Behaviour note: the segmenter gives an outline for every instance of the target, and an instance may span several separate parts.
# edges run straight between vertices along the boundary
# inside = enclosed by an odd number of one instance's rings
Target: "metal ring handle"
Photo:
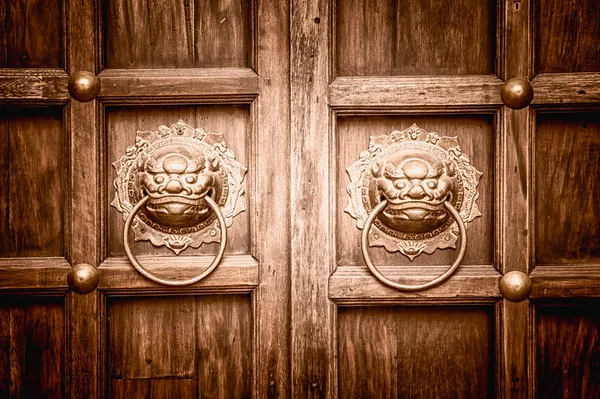
[[[367,266],[371,272],[378,280],[387,285],[402,291],[415,291],[425,289],[436,285],[447,279],[459,266],[466,252],[466,229],[464,223],[456,209],[447,201],[443,203],[445,207],[455,219],[458,225],[461,238],[460,243],[461,241],[458,257],[447,271],[433,280],[424,284],[414,285],[407,285],[394,282],[385,277],[374,265],[371,260],[368,251],[368,233],[375,219],[378,215],[388,204],[387,200],[384,200],[376,206],[369,215],[363,228],[362,239],[362,249],[363,257]]]
[[[128,235],[132,221],[141,208],[150,198],[146,196],[139,201],[134,207],[126,220],[124,228],[124,246],[127,257],[139,273],[151,280],[158,283],[171,286],[183,286],[192,284],[201,280],[213,271],[219,263],[224,253],[226,244],[226,226],[224,218],[218,206],[210,197],[206,196],[205,199],[210,208],[214,211],[218,221],[221,234],[220,247],[218,253],[208,268],[201,274],[193,278],[186,280],[170,280],[161,278],[151,273],[144,268],[133,254],[129,246]]]

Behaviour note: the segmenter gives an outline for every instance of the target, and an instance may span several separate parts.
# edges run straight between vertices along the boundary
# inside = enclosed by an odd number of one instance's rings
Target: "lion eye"
[[[154,179],[155,182],[159,184],[163,183],[164,181],[164,177],[162,176],[155,176]]]
[[[394,184],[395,187],[399,189],[402,189],[406,187],[407,183],[405,180],[397,180]]]
[[[186,182],[192,184],[196,182],[196,178],[193,176],[187,176],[185,179]]]
[[[428,187],[432,189],[435,189],[437,186],[437,182],[433,181],[429,181],[427,184]]]

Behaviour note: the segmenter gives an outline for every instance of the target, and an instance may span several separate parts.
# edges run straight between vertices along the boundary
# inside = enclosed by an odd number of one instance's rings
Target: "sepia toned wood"
[[[389,108],[405,108],[416,109],[430,107],[450,106],[454,107],[467,106],[496,106],[501,104],[500,92],[503,83],[497,76],[451,76],[415,77],[339,77],[333,81],[329,88],[330,106],[341,111],[354,110],[373,110]]]
[[[535,224],[536,228],[535,251],[536,264],[598,263],[600,259],[600,225],[596,222],[600,216],[600,202],[596,199],[600,191],[600,118],[597,113],[571,113],[567,114],[538,114],[535,148]]]
[[[474,4],[466,0],[456,0],[441,4],[432,0],[423,0],[407,2],[392,0],[382,0],[375,2],[364,0],[337,0],[336,5],[336,51],[338,76],[435,75],[481,75],[494,73],[495,33],[495,7],[493,1],[484,1]]]
[[[168,378],[162,378],[160,379],[131,379],[125,380],[121,379],[111,380],[110,394],[109,398],[120,399],[169,399],[190,398],[197,397],[196,390],[196,379]]]
[[[194,9],[195,25],[194,34],[195,66],[204,68],[215,67],[245,67],[251,65],[252,23],[252,0],[205,0],[203,1],[194,1]]]
[[[597,309],[597,304],[592,303],[586,306],[538,306],[536,310],[536,340],[537,379],[536,383],[538,397],[593,398],[600,397],[600,319]]]
[[[462,266],[447,280],[435,287],[424,291],[404,292],[393,289],[379,282],[368,270],[365,266],[350,266],[338,267],[329,279],[329,298],[338,304],[367,304],[393,302],[401,300],[437,299],[472,300],[484,298],[492,299],[501,297],[498,286],[501,276],[494,268],[488,265],[478,265],[476,266]],[[425,283],[444,273],[451,265],[445,266],[429,266],[425,268],[421,266],[400,267],[386,266],[378,266],[378,270],[393,281],[414,285]]]
[[[541,73],[572,72],[600,72],[600,53],[597,48],[600,36],[600,9],[596,0],[584,0],[576,2],[567,2],[559,0],[540,0],[535,3],[536,34],[536,72]]]
[[[106,70],[99,74],[101,85],[100,98],[107,103],[137,100],[143,99],[145,103],[161,101],[171,103],[193,100],[210,100],[214,102],[250,102],[257,96],[259,84],[259,78],[255,71],[248,68],[226,68],[188,69],[162,69],[152,70],[148,69],[126,70],[121,69],[117,70],[112,69]]]
[[[418,398],[441,397],[494,397],[495,388],[494,341],[494,307],[397,307],[341,308],[338,317],[339,373],[340,397],[357,398],[388,398],[405,397]]]
[[[197,315],[197,326],[196,345],[198,357],[197,366],[198,396],[202,397],[219,398],[251,398],[252,368],[252,308],[249,296],[212,295],[196,297]]]
[[[147,379],[111,379],[110,384],[109,397],[116,399],[146,399],[151,397],[151,380]],[[179,379],[176,381],[187,381],[183,379]]]
[[[0,290],[26,290],[30,289],[50,291],[64,291],[68,288],[67,283],[67,275],[71,267],[69,263],[63,258],[46,258],[9,258],[0,260],[0,280],[2,283]]]
[[[110,167],[107,180],[108,186],[107,196],[109,217],[108,222],[108,256],[124,256],[123,241],[123,215],[110,205],[114,197],[113,183],[116,176],[112,163],[120,159],[128,147],[134,144],[137,131],[155,131],[162,125],[170,126],[180,119],[196,128],[202,128],[209,132],[221,132],[228,148],[234,152],[238,161],[248,170],[245,176],[245,186],[250,188],[254,172],[253,165],[248,164],[251,147],[251,131],[248,106],[239,105],[207,105],[205,106],[191,106],[111,108],[107,110],[106,132],[108,145],[108,159]],[[226,254],[248,254],[250,247],[250,217],[253,191],[247,190],[243,199],[246,205],[246,211],[236,216],[227,232]],[[134,242],[130,232],[130,241],[135,254],[160,254],[164,256],[176,256],[173,252],[167,249],[154,247],[150,242]],[[198,249],[188,248],[180,256],[216,254],[219,243],[202,244]]]
[[[600,264],[594,264],[592,265],[574,265],[552,266],[546,265],[537,268],[532,271],[531,276],[533,283],[533,289],[530,298],[569,298],[600,297]]]
[[[253,379],[253,397],[273,399],[290,397],[290,343],[291,287],[290,246],[291,221],[290,214],[290,198],[291,192],[289,184],[290,176],[290,83],[290,2],[275,0],[264,0],[257,3],[258,22],[257,27],[258,50],[257,55],[257,68],[262,78],[255,109],[256,135],[255,151],[256,155],[255,189],[256,193],[256,232],[252,247],[260,266],[260,282],[253,294],[255,337]]]
[[[63,58],[62,12],[64,6],[60,0],[1,0],[0,5],[0,68],[34,68],[38,67],[55,68],[61,67]]]
[[[335,386],[332,382],[336,375],[331,366],[333,357],[330,330],[333,326],[334,310],[327,297],[327,279],[330,273],[332,249],[329,226],[332,218],[329,202],[330,195],[329,142],[329,110],[327,105],[328,73],[329,1],[321,0],[312,0],[303,2],[294,2],[291,7],[290,67],[291,141],[290,215],[291,225],[291,326],[291,397],[327,398],[334,396]]]
[[[105,65],[109,68],[172,68],[245,67],[250,65],[249,58],[251,51],[251,8],[248,0],[238,0],[201,2],[193,1],[156,1],[138,0],[134,2],[114,0],[104,3],[104,23],[106,28],[105,43]]]
[[[108,364],[111,379],[172,377],[191,378],[195,376],[196,348],[196,325],[195,316],[196,306],[193,297],[163,297],[159,299],[150,297],[148,298],[116,298],[109,301],[107,308],[108,322]]]
[[[499,238],[497,255],[499,271],[504,274],[514,271],[528,273],[530,269],[530,244],[529,206],[531,185],[530,154],[530,118],[531,106],[517,111],[504,106],[501,111],[501,117],[499,121],[499,132],[501,139],[501,154],[498,190],[499,212],[498,234]],[[499,393],[503,398],[524,399],[533,396],[532,384],[528,377],[528,352],[530,316],[528,302],[514,303],[503,299],[498,319],[501,325],[497,335],[500,341],[499,370]],[[503,3],[505,24],[502,34],[504,46],[500,62],[502,68],[500,76],[506,81],[515,78],[530,79],[532,38],[530,29],[531,13],[529,1],[512,1],[508,0]]]
[[[65,103],[69,98],[67,86],[69,77],[62,69],[47,69],[38,68],[34,69],[5,69],[0,72],[0,103],[38,103],[42,104]]]
[[[65,393],[65,366],[64,359],[66,347],[65,330],[64,302],[62,298],[40,297],[30,299],[23,297],[9,298],[3,296],[0,300],[0,310],[2,330],[0,337],[0,359],[2,363],[0,367],[0,379],[3,383],[0,389],[4,397],[25,398],[33,397],[56,398],[62,398]]]
[[[0,220],[2,224],[0,238],[0,257],[48,256],[62,256],[64,249],[63,210],[65,190],[64,167],[64,147],[65,139],[61,121],[62,117],[60,108],[5,108],[0,111],[0,148],[3,173],[0,191]]]
[[[532,103],[537,105],[582,104],[591,104],[600,102],[600,73],[554,73],[552,74],[539,74],[533,79],[532,83],[534,90],[534,96]]]
[[[213,272],[192,287],[227,292],[251,292],[260,282],[259,275],[258,262],[250,256],[233,255],[225,256]],[[145,278],[137,272],[126,258],[109,258],[99,267],[100,277],[99,290],[108,292],[112,291],[164,287]],[[167,277],[171,279],[186,279],[200,274],[213,260],[213,256],[192,256],[171,257],[167,258],[163,256],[138,256],[139,261],[150,271],[158,275]]]
[[[441,136],[457,137],[462,151],[469,157],[473,166],[483,173],[477,190],[480,195],[476,203],[482,215],[467,225],[467,251],[461,265],[493,265],[494,194],[495,144],[493,115],[434,115],[426,116],[408,115],[406,116],[378,116],[342,117],[338,118],[336,131],[337,153],[337,262],[338,266],[364,265],[360,242],[362,230],[358,228],[354,219],[345,210],[349,199],[347,188],[350,182],[346,169],[359,158],[361,152],[367,150],[370,137],[390,134],[394,130],[404,130],[414,123],[429,132],[436,132]],[[406,266],[429,265],[451,265],[458,254],[456,249],[439,250],[432,254],[423,254],[412,260],[399,253],[390,253],[382,247],[371,247],[369,252],[375,265],[399,265]]]

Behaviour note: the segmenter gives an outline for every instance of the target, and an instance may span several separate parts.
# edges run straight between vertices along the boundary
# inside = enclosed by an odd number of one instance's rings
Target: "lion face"
[[[143,161],[142,170],[138,176],[140,185],[149,198],[146,207],[146,214],[157,223],[171,227],[188,227],[196,225],[206,218],[209,212],[205,197],[214,189],[217,171],[219,166],[218,159],[204,156],[193,157],[178,153],[167,153],[157,158],[149,157]]]
[[[371,169],[376,181],[378,192],[388,201],[388,205],[382,213],[381,221],[398,230],[407,233],[418,233],[430,231],[442,225],[448,219],[448,214],[444,206],[445,201],[454,202],[454,191],[456,190],[455,173],[451,163],[425,156],[419,157],[412,156],[393,160],[376,160],[372,165]]]

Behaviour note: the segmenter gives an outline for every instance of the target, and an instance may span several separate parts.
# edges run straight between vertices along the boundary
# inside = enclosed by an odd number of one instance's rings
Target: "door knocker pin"
[[[466,224],[481,215],[476,202],[479,196],[477,189],[482,174],[471,165],[468,156],[462,153],[456,137],[439,136],[436,132],[428,132],[414,124],[404,131],[395,130],[388,135],[371,137],[368,149],[360,154],[360,158],[347,169],[351,182],[347,189],[350,197],[345,211],[355,218],[358,228],[363,229],[362,240],[362,249],[366,264],[374,275],[383,282],[398,289],[412,291],[433,286],[449,277],[458,267],[466,249]],[[400,252],[411,260],[424,252],[430,254],[438,249],[455,248],[460,234],[461,244],[457,259],[446,273],[427,283],[418,285],[409,285],[396,283],[384,277],[372,264],[368,251],[368,246],[382,246],[390,252]]]
[[[114,182],[115,197],[111,204],[122,214],[125,222],[124,245],[127,255],[138,271],[154,281],[171,285],[186,285],[198,281],[209,273],[184,281],[163,279],[153,275],[141,266],[131,251],[128,240],[129,228],[133,231],[135,241],[147,240],[156,246],[166,246],[177,254],[189,247],[198,248],[202,243],[221,242],[219,253],[213,262],[214,269],[223,255],[226,239],[226,228],[232,224],[233,217],[245,210],[243,198],[244,190],[242,183],[246,170],[235,158],[234,153],[226,146],[221,133],[211,133],[194,128],[180,120],[170,127],[161,126],[155,131],[138,132],[134,143],[118,161],[113,163],[117,176]]]

